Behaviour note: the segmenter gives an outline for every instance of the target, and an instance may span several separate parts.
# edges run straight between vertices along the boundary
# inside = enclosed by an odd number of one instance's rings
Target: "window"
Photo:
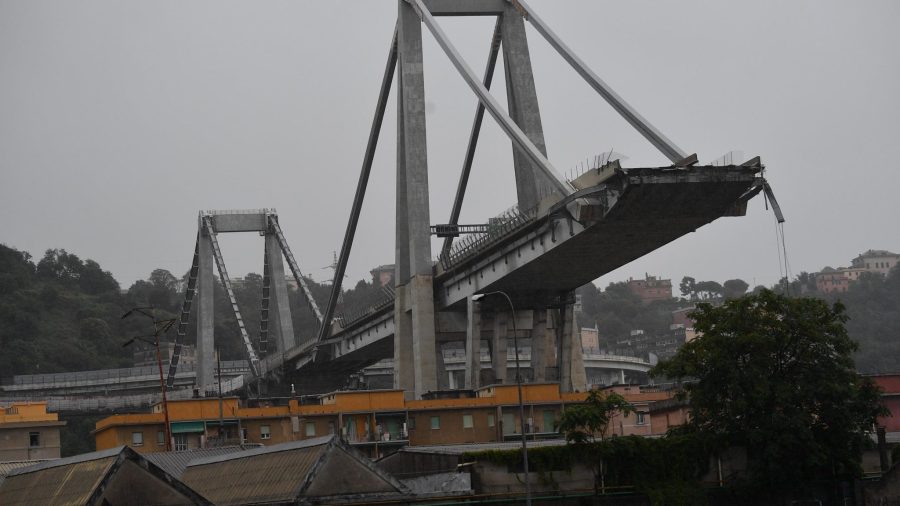
[[[246,427],[242,427],[240,431],[241,433],[241,443],[243,444],[247,442],[249,437],[248,434],[248,430]]]
[[[416,418],[414,417],[409,417],[407,422],[408,430],[414,430],[416,427]]]
[[[543,423],[544,427],[542,428],[544,432],[556,432],[556,412],[553,410],[544,410],[542,414],[543,416]]]
[[[495,419],[493,414],[489,414],[487,417],[487,421],[488,427],[494,427],[495,425]]]
[[[462,419],[463,421],[463,428],[465,429],[469,429],[474,427],[473,419],[473,415],[469,414],[464,414]]]
[[[268,425],[261,425],[260,428],[260,438],[264,440],[270,439],[271,437],[270,426]]]
[[[333,421],[329,421],[328,424],[328,433],[332,435],[335,434],[335,424]]]
[[[29,432],[29,446],[32,447],[39,447],[41,446],[40,441],[40,432]]]
[[[163,431],[158,431],[157,436],[157,443],[160,447],[165,445],[165,432]]]
[[[440,429],[440,417],[438,416],[432,416],[430,422],[431,420],[431,429]]]
[[[141,432],[132,432],[132,446],[142,446],[143,444],[143,433]]]
[[[184,451],[188,449],[187,438],[187,434],[181,433],[183,434],[175,434],[174,437],[175,446],[174,449],[176,451]]]
[[[636,424],[641,425],[645,424],[646,423],[645,414],[644,412],[637,412],[635,413],[636,417]]]
[[[307,422],[305,426],[305,435],[308,437],[314,437],[316,434],[316,427],[314,422]]]

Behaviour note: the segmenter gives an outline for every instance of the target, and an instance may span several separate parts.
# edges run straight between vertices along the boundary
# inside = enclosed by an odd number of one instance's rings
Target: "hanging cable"
[[[788,281],[788,287],[792,275],[787,252],[784,229],[784,222],[779,222],[778,226],[780,233],[782,252],[784,258],[785,276]]]

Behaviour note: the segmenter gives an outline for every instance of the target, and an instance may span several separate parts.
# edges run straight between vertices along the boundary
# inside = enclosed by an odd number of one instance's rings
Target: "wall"
[[[47,459],[60,458],[60,441],[59,428],[64,422],[49,422],[54,424],[39,423],[6,424],[0,427],[0,461]],[[38,433],[38,446],[31,446],[31,433]]]

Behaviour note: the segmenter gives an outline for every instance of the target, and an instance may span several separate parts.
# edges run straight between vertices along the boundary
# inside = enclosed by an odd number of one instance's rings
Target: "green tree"
[[[844,324],[848,318],[840,302],[830,306],[820,299],[785,297],[765,289],[760,293],[729,301],[719,307],[701,303],[692,315],[700,337],[684,345],[672,359],[660,363],[650,374],[686,380],[682,392],[689,400],[691,411],[690,427],[704,434],[722,439],[729,445],[746,447],[752,488],[774,494],[802,490],[817,480],[854,477],[859,474],[861,452],[876,416],[884,412],[880,405],[878,387],[855,371],[852,356],[857,346],[848,336]]]
[[[622,396],[614,392],[606,394],[600,390],[591,390],[584,404],[569,405],[562,414],[559,426],[559,430],[565,434],[567,442],[574,444],[576,453],[580,454],[582,461],[590,464],[594,475],[595,494],[599,495],[600,491],[605,487],[605,479],[606,469],[604,456],[598,454],[596,444],[597,440],[603,441],[613,416],[618,413],[624,416],[635,411],[632,405]]]
[[[682,296],[687,297],[691,300],[695,300],[696,296],[696,292],[695,288],[696,282],[695,278],[687,276],[684,276],[679,286]]]
[[[749,284],[740,279],[731,279],[725,281],[723,285],[724,293],[724,297],[727,299],[733,299],[744,295],[749,287]]]
[[[724,290],[723,286],[719,283],[715,281],[701,281],[696,283],[694,287],[696,295],[705,300],[720,298],[723,296]]]
[[[635,412],[633,406],[622,396],[614,392],[606,394],[600,390],[590,390],[585,403],[566,407],[561,417],[559,430],[565,434],[567,441],[577,444],[581,443],[594,442],[599,437],[600,441],[604,438],[612,417],[617,413],[624,415]]]

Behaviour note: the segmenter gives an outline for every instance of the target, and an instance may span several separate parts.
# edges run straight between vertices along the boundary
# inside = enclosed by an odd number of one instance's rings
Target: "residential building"
[[[580,332],[582,345],[582,349],[586,352],[590,350],[595,350],[599,351],[600,347],[599,340],[599,330],[595,327],[593,328],[581,328]]]
[[[645,274],[645,280],[629,278],[627,285],[630,290],[641,299],[644,304],[659,300],[668,300],[672,298],[672,287],[671,280],[659,278]]]
[[[317,398],[277,399],[244,402],[232,397],[220,400],[213,398],[175,400],[168,403],[168,413],[175,450],[244,443],[270,445],[338,434],[349,444],[371,457],[386,455],[404,446],[505,441],[521,436],[523,424],[519,416],[517,385],[492,385],[473,391],[436,392],[422,400],[405,400],[403,391],[397,390],[334,392]],[[121,414],[108,417],[98,422],[94,432],[97,449],[105,449],[127,444],[140,453],[165,451],[164,419],[161,404],[156,404],[150,413]],[[584,402],[587,393],[561,393],[557,383],[523,385],[526,418],[524,431],[534,438],[558,438],[557,424],[565,405]],[[650,403],[670,398],[672,393],[633,386],[615,386],[610,390],[620,392],[637,408],[638,413],[617,418],[611,425],[614,434],[653,434],[648,414]]]
[[[845,292],[849,289],[850,277],[840,270],[829,267],[825,267],[822,271],[816,274],[816,288],[819,293],[840,293]]]
[[[682,324],[672,324],[667,332],[647,333],[643,330],[637,329],[631,331],[628,337],[616,339],[613,350],[614,354],[650,358],[651,354],[662,360],[674,356],[678,349],[686,342],[695,337],[695,333],[692,327],[689,332]]]
[[[373,285],[383,287],[393,282],[395,268],[395,264],[383,264],[371,270],[372,279]]]
[[[884,250],[869,250],[852,259],[852,267],[865,269],[865,271],[879,273],[885,275],[900,262],[900,254],[895,253]]]
[[[67,424],[63,421],[59,421],[57,413],[47,413],[47,402],[14,402],[7,405],[0,405],[0,461],[19,461],[49,459],[58,459],[60,455],[60,428]]]

